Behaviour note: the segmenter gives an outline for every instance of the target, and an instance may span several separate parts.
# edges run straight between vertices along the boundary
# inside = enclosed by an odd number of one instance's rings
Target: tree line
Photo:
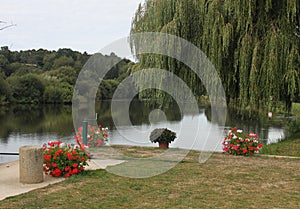
[[[75,85],[79,73],[84,65],[91,56],[85,52],[83,53],[64,48],[56,51],[51,51],[43,49],[36,50],[14,51],[10,51],[7,46],[2,46],[0,52],[0,105],[15,103],[22,104],[56,104],[60,103],[71,104]],[[113,53],[110,55],[100,55],[109,62],[111,58],[118,59],[119,63],[112,68],[106,75],[101,83],[97,95],[97,99],[107,99],[112,98],[113,93],[121,79],[129,74],[128,67],[133,64],[129,60],[118,58]]]

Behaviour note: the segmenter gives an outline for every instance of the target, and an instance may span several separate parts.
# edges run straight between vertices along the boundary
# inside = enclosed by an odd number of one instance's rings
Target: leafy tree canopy
[[[146,32],[160,32],[172,34],[183,38],[196,45],[205,53],[215,66],[222,80],[228,102],[233,101],[241,108],[258,109],[273,109],[278,101],[286,101],[288,111],[292,101],[299,95],[300,77],[299,73],[300,63],[299,47],[300,43],[300,34],[299,30],[300,22],[300,0],[281,1],[275,0],[170,0],[146,0],[145,4],[139,6],[133,19],[131,33]],[[197,95],[203,92],[194,75],[183,65],[177,61],[163,56],[147,54],[139,57],[139,61],[134,70],[138,70],[147,67],[156,67],[166,69],[173,72],[185,80]],[[137,43],[132,43],[132,47],[138,52],[139,47]]]

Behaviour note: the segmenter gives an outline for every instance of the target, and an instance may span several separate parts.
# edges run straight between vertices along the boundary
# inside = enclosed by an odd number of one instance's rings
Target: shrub
[[[296,137],[300,135],[300,120],[296,120],[298,119],[294,120],[291,120],[287,125],[287,130],[290,138],[291,137]]]

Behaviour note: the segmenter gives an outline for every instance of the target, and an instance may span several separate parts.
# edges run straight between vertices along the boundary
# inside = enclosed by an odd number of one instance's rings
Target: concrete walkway
[[[0,164],[0,201],[6,198],[6,197],[13,196],[31,191],[32,190],[40,188],[45,187],[50,184],[52,184],[63,181],[66,178],[60,177],[62,178],[58,178],[52,177],[48,175],[44,175],[44,182],[36,184],[23,184],[19,182],[19,161],[16,161],[12,162]],[[119,164],[125,161],[120,160],[100,159],[99,159],[93,159],[89,162],[89,166],[85,169],[88,170],[104,169],[108,166],[111,166]]]

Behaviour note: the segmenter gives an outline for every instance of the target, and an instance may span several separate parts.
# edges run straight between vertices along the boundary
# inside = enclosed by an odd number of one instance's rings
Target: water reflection
[[[129,115],[132,126],[125,125],[116,130],[113,120],[111,116],[110,101],[104,101],[96,104],[95,110],[98,114],[98,123],[108,127],[111,131],[111,144],[123,144],[147,146],[157,146],[149,142],[149,136],[151,131],[156,128],[160,128],[164,127],[176,131],[178,138],[170,145],[173,147],[201,149],[206,146],[205,148],[221,150],[221,144],[210,143],[210,141],[224,131],[224,127],[220,127],[218,123],[211,123],[211,110],[209,106],[199,105],[199,112],[196,116],[193,112],[182,115],[179,109],[179,105],[175,103],[165,108],[160,108],[160,106],[150,105],[146,102],[136,101],[131,101]],[[51,105],[43,106],[29,106],[19,105],[4,108],[0,108],[0,152],[17,152],[20,146],[31,144],[41,145],[47,141],[60,139],[67,142],[73,142],[74,130],[71,106],[55,106]],[[226,128],[235,126],[247,132],[253,131],[259,134],[260,138],[265,139],[265,143],[273,143],[280,139],[284,138],[285,134],[283,127],[286,122],[284,118],[276,118],[276,115],[272,120],[268,120],[267,115],[258,116],[256,121],[246,119],[242,120],[236,115],[234,110],[228,108],[226,123]],[[17,157],[0,155],[0,162],[15,160]],[[116,113],[121,115],[128,113],[120,111]],[[200,137],[196,139],[193,136],[197,133]],[[180,105],[188,110],[188,106]],[[121,105],[125,101],[119,101]]]

